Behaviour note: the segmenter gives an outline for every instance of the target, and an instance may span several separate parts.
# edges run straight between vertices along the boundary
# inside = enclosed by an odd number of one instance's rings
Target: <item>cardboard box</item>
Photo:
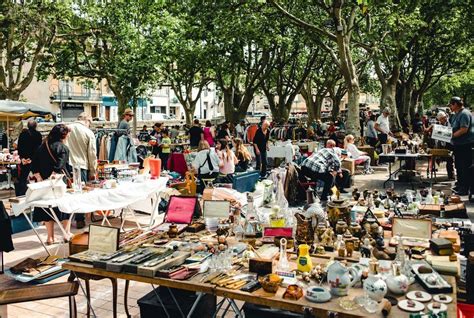
[[[350,158],[344,158],[341,163],[341,167],[349,170],[350,174],[353,175],[355,174],[355,160]]]

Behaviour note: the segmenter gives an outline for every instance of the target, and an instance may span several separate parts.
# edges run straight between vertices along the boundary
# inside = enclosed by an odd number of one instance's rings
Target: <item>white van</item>
[[[151,116],[150,117],[150,120],[157,121],[171,120],[172,118],[166,114],[162,113],[152,113],[147,115]]]

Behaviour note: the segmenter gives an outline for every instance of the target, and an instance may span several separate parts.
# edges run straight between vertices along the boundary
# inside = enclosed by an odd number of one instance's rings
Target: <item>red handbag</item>
[[[197,197],[171,196],[166,211],[165,222],[171,223],[182,224],[191,224],[193,217],[198,218],[201,214],[201,208]]]

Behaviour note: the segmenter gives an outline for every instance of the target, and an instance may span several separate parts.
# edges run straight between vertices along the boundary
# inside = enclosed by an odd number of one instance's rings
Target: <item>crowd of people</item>
[[[181,134],[188,137],[190,148],[197,151],[192,166],[198,178],[216,180],[220,182],[231,182],[233,174],[251,169],[259,170],[261,178],[267,177],[267,157],[271,132],[279,128],[278,135],[288,139],[287,134],[281,134],[281,128],[270,122],[263,116],[258,124],[247,124],[244,120],[235,125],[225,122],[217,126],[207,120],[203,128],[197,118],[191,127],[183,126],[166,127],[161,123],[154,124],[150,132],[145,125],[138,133],[137,139],[151,145],[151,154],[162,159],[162,167],[166,168],[173,144]],[[390,126],[390,109],[383,109],[380,115],[376,116],[368,110],[361,111],[362,139],[358,140],[352,135],[344,133],[344,120],[340,119],[325,123],[318,120],[310,124],[300,122],[294,123],[291,132],[297,138],[324,141],[325,147],[314,152],[301,162],[301,175],[314,182],[323,182],[321,200],[325,202],[334,184],[342,193],[350,184],[350,172],[342,167],[341,160],[347,157],[354,159],[355,163],[364,167],[364,173],[368,174],[373,173],[372,167],[374,163],[368,154],[359,150],[355,143],[362,141],[380,151],[380,146],[390,141],[395,135]],[[25,195],[27,183],[33,180],[40,181],[55,175],[63,175],[66,181],[71,179],[73,166],[80,168],[82,182],[96,178],[97,160],[97,150],[94,132],[90,128],[92,118],[82,112],[76,121],[68,124],[56,124],[44,140],[37,130],[37,123],[31,119],[18,138],[17,147],[21,161],[16,189],[16,195]],[[442,110],[430,115],[415,115],[410,126],[405,115],[401,118],[401,132],[408,135],[419,134],[430,147],[445,148],[453,151],[454,157],[445,158],[448,178],[455,179],[454,166],[456,171],[457,181],[454,191],[461,195],[467,194],[472,182],[472,148],[474,144],[474,126],[472,113],[464,107],[463,102],[459,97],[453,97],[449,104],[450,114]],[[452,127],[452,138],[450,143],[430,139],[435,124]],[[46,223],[48,234],[48,244],[54,244],[53,222],[50,215],[38,210],[34,215],[34,221],[42,221]],[[131,109],[126,109],[116,129],[129,131],[134,114]],[[79,229],[85,225],[83,214],[77,214],[76,225]],[[66,220],[60,211],[55,210],[59,220]],[[252,166],[255,157],[255,168]]]

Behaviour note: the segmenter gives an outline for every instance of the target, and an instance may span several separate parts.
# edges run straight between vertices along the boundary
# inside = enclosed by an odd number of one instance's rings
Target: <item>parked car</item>
[[[172,119],[169,115],[162,113],[151,113],[151,120],[156,121],[170,120]]]

